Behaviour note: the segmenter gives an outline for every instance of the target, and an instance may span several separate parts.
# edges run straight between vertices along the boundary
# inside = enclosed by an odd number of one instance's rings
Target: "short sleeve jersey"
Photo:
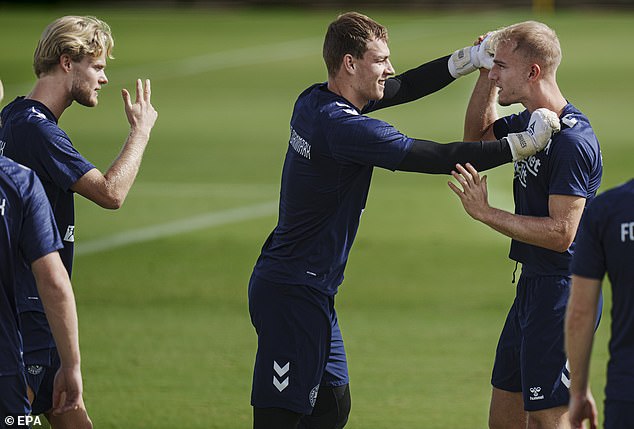
[[[3,109],[0,115],[2,126],[0,130],[0,146],[2,154],[34,170],[42,183],[54,213],[58,229],[63,240],[64,248],[60,250],[60,255],[69,275],[71,274],[74,248],[74,194],[69,188],[94,166],[82,156],[73,146],[67,134],[58,127],[57,120],[47,107],[37,101],[18,97]],[[36,311],[43,312],[33,277],[30,270],[24,270],[18,274],[18,282],[21,286],[19,296],[18,305],[19,311]]]
[[[573,274],[589,278],[602,280],[607,271],[612,288],[610,356],[606,389],[606,397],[611,400],[634,401],[634,324],[631,311],[634,307],[634,179],[627,183],[602,193],[588,206],[580,227],[572,268]]]
[[[601,183],[602,171],[602,158],[599,143],[587,117],[571,104],[567,104],[560,117],[562,130],[553,136],[551,141],[544,150],[529,158],[515,163],[514,172],[513,190],[516,214],[529,216],[544,217],[549,215],[549,196],[554,195],[578,196],[586,199],[586,204],[593,199]],[[509,257],[523,264],[522,269],[524,273],[539,275],[570,275],[570,263],[574,249],[574,242],[566,252],[559,252],[517,241],[512,239]],[[494,123],[494,133],[498,139],[510,134],[527,130],[531,113],[526,110],[517,115],[511,115],[500,119]]]
[[[49,203],[43,188],[33,171],[14,162],[5,157],[0,156],[0,267],[0,339],[0,376],[11,375],[19,372],[22,359],[22,343],[19,330],[16,293],[22,285],[17,283],[15,268],[30,264],[37,259],[61,248],[62,244]]]
[[[366,116],[345,99],[329,91],[326,84],[316,84],[304,91],[295,103],[290,125],[290,137],[282,173],[279,213],[277,225],[264,244],[254,270],[255,274],[272,282],[311,286],[328,295],[334,295],[342,281],[344,271],[366,202],[374,166],[395,170],[411,147],[412,140],[385,122]]]

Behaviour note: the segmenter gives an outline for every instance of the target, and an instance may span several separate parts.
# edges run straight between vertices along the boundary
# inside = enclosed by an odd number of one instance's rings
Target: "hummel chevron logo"
[[[282,367],[274,360],[273,367],[276,374],[279,377],[273,376],[273,383],[280,393],[289,385],[289,377],[287,377],[282,380],[282,377],[287,374],[290,368],[290,362],[288,362]],[[278,381],[278,377],[281,378]]]

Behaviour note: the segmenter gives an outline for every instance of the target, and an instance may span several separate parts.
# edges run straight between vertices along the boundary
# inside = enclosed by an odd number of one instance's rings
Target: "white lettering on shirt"
[[[527,177],[529,173],[537,178],[541,164],[541,160],[534,156],[530,156],[528,159],[515,162],[515,178],[517,178],[522,186],[522,187],[527,188]]]
[[[0,215],[4,217],[5,211],[6,200],[3,198],[0,204]]]
[[[626,222],[621,224],[621,241],[623,242],[630,241],[634,241],[634,222]]]
[[[291,127],[291,133],[290,144],[297,153],[305,158],[310,159],[311,157],[311,145],[305,140]]]

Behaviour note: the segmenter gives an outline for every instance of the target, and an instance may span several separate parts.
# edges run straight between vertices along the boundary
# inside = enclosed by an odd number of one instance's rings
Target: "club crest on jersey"
[[[39,375],[43,371],[44,367],[40,365],[28,365],[27,368],[28,373],[35,376]]]
[[[67,242],[74,242],[74,225],[69,225],[65,234],[63,240]]]

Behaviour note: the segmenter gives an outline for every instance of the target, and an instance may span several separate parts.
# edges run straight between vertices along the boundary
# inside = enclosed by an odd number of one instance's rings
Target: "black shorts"
[[[53,348],[24,355],[25,369],[25,375],[28,385],[35,395],[34,401],[31,407],[33,415],[38,415],[49,411],[52,407],[54,378],[60,366],[60,362],[57,349]]]
[[[567,405],[569,400],[569,374],[564,347],[564,323],[570,284],[569,277],[561,276],[526,277],[522,275],[518,281],[516,297],[508,314],[497,348],[492,378],[492,385],[499,389],[511,392],[522,392],[525,411],[535,411]]]
[[[282,408],[303,414],[311,414],[315,403],[320,386],[337,386],[348,384],[348,371],[345,351],[332,296],[325,295],[314,289],[306,286],[276,284],[252,276],[249,286],[249,308],[252,322],[258,335],[258,347],[254,371],[251,404],[256,407],[265,408]]]

